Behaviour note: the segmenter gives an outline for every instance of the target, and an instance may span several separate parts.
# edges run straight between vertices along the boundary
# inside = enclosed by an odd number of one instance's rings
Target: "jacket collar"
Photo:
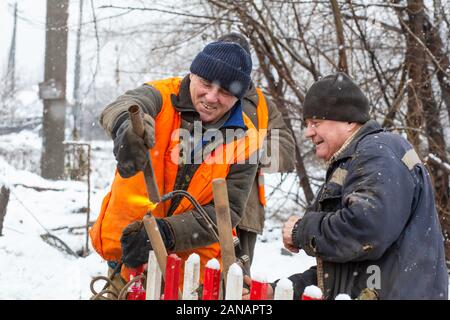
[[[171,97],[172,104],[177,112],[180,112],[183,119],[189,122],[200,121],[199,115],[194,106],[191,99],[189,87],[190,85],[190,81],[189,74],[182,79],[178,95],[172,94]],[[243,128],[245,131],[247,128],[244,123],[242,112],[241,100],[238,100],[234,106],[217,122],[213,124],[202,124],[204,129]]]
[[[245,95],[243,99],[249,100],[250,101],[256,106],[258,105],[259,99],[256,89],[255,85],[251,82],[248,90]]]
[[[183,119],[189,122],[194,122],[195,120],[199,120],[199,116],[194,107],[191,98],[189,89],[190,81],[189,76],[185,76],[181,81],[180,88],[178,94],[171,94],[171,101],[173,106],[176,111],[181,113]]]
[[[359,130],[353,138],[351,142],[347,145],[345,149],[340,151],[340,153],[330,161],[330,167],[335,163],[345,158],[351,157],[355,152],[358,145],[361,140],[367,135],[383,131],[385,130],[374,120],[370,120],[364,124]]]

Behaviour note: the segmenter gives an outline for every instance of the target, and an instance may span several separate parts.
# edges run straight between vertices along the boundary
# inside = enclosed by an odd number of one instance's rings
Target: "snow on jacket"
[[[374,290],[379,299],[448,299],[448,277],[445,261],[443,237],[435,206],[433,190],[429,174],[410,144],[398,134],[384,132],[377,122],[371,120],[362,127],[352,142],[331,163],[327,171],[325,184],[321,188],[315,201],[294,229],[294,243],[311,255],[320,258],[323,262],[323,270],[309,269],[304,276],[295,275],[290,279],[298,283],[312,278],[310,273],[319,274],[323,283],[325,296],[330,300],[340,293],[347,293],[354,299],[366,288]],[[301,283],[296,289],[303,288],[305,284]]]

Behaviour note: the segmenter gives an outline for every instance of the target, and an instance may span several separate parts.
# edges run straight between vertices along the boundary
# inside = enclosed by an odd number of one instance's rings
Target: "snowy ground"
[[[48,230],[61,239],[74,251],[79,252],[84,248],[86,240],[85,230],[81,228],[69,230],[67,227],[78,227],[86,224],[85,208],[87,203],[87,186],[86,182],[66,181],[50,181],[43,179],[37,174],[16,168],[26,168],[32,171],[37,171],[41,142],[36,132],[25,131],[20,133],[0,137],[0,148],[3,153],[0,157],[0,184],[5,183],[11,188],[10,200],[4,223],[3,235],[0,239],[0,299],[87,299],[91,296],[89,285],[92,277],[106,274],[106,265],[102,258],[90,249],[92,253],[84,258],[76,258],[60,251],[43,241],[40,236]],[[266,276],[269,281],[305,270],[315,264],[315,260],[301,252],[295,255],[287,256],[281,254],[281,222],[271,222],[267,223],[265,234],[258,239],[252,272]],[[111,142],[93,142],[93,185],[91,195],[91,221],[95,220],[98,213],[102,198],[107,191],[114,172],[114,163],[111,150]],[[279,209],[282,196],[277,190],[272,201]],[[278,185],[280,175],[273,175],[268,181],[270,185]],[[294,180],[290,179],[281,187],[289,190]],[[283,201],[286,208],[294,206],[284,197]],[[20,158],[20,162],[13,161],[13,155]],[[22,157],[20,153],[27,149],[27,154]],[[272,192],[270,186],[266,192]],[[62,227],[66,228],[59,230],[54,230]]]

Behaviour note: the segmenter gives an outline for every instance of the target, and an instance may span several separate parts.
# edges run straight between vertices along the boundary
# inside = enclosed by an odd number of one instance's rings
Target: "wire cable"
[[[184,190],[175,190],[166,194],[161,197],[161,202],[171,199],[175,196],[177,195],[181,195],[186,197],[200,214],[208,223],[208,227],[212,230],[211,231],[217,240],[218,242],[219,240],[218,231],[218,228],[216,224],[207,213],[205,210],[191,194]]]

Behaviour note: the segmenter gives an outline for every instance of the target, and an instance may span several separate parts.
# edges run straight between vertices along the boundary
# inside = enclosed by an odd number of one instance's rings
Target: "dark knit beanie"
[[[353,82],[349,76],[340,72],[335,74],[329,75],[314,83],[307,92],[304,100],[303,109],[303,119],[321,119],[364,123],[369,120],[369,101],[358,86]]]
[[[205,47],[194,59],[190,67],[191,73],[195,74],[209,81],[218,85],[240,99],[245,95],[250,83],[250,75],[252,67],[252,63],[250,55],[239,45],[235,43],[223,42],[212,42]]]

